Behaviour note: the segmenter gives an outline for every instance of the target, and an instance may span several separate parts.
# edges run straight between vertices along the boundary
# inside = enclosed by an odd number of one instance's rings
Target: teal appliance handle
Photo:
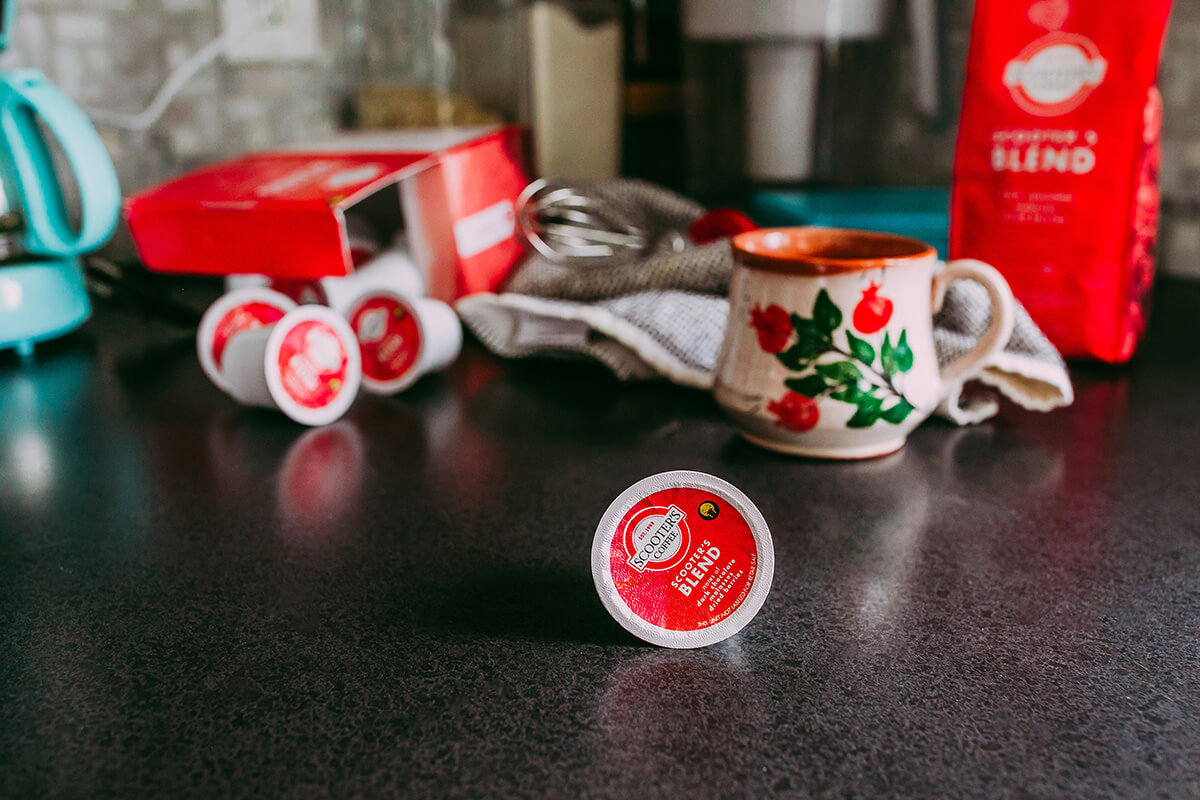
[[[74,256],[93,250],[104,244],[114,231],[120,215],[121,197],[117,176],[109,154],[95,129],[83,112],[36,70],[23,69],[0,75],[0,147],[4,148],[12,170],[11,186],[22,214],[25,230],[24,249],[33,254],[45,256]],[[49,147],[42,134],[43,129],[56,140],[75,179],[79,193],[81,218],[78,230],[72,228],[63,191],[55,171]]]
[[[11,33],[16,10],[17,0],[0,0],[0,52],[6,51],[8,47],[8,43]]]

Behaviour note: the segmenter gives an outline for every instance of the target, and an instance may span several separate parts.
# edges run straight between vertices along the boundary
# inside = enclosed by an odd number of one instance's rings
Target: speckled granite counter
[[[1200,287],[1166,283],[1146,353],[1128,369],[1079,369],[1077,407],[1047,417],[1008,409],[996,422],[966,431],[928,422],[901,453],[877,462],[825,464],[773,456],[740,443],[706,395],[663,385],[621,386],[590,365],[503,364],[474,348],[450,372],[397,399],[362,398],[343,424],[306,432],[277,414],[237,409],[202,377],[189,340],[109,313],[22,367],[6,355],[0,369],[0,797],[283,796],[835,796],[1200,797],[1200,298]],[[775,531],[776,585],[760,615],[739,637],[702,652],[673,652],[639,645],[606,616],[592,589],[588,560],[594,524],[614,496],[638,477],[675,467],[711,471],[736,483],[757,502]]]

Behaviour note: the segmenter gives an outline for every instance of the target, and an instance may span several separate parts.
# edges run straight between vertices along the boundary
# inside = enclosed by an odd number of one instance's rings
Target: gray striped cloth
[[[500,294],[476,294],[459,300],[457,310],[466,325],[485,346],[502,357],[590,358],[607,366],[617,377],[627,380],[661,378],[700,389],[710,389],[728,315],[726,292],[734,264],[727,240],[676,252],[666,244],[628,259],[584,267],[557,264],[534,254],[517,268]],[[1072,384],[1064,360],[1024,310],[1018,307],[1014,332],[1005,350],[990,362],[979,379],[1025,409],[1048,411],[1073,402]],[[617,206],[651,233],[651,242],[667,231],[684,231],[705,211],[700,205],[658,186],[639,181],[620,179],[579,185],[580,190]],[[936,318],[934,336],[940,362],[945,366],[973,348],[989,326],[991,309],[986,290],[970,281],[956,281],[948,289],[942,310]],[[994,392],[965,390],[956,386],[937,411],[959,425],[979,423],[997,413],[999,406]]]

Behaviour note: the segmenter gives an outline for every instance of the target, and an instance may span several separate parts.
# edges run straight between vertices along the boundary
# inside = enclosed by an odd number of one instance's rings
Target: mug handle
[[[933,309],[934,315],[941,310],[949,284],[958,279],[972,280],[980,284],[987,290],[992,307],[992,317],[990,327],[973,350],[959,358],[941,372],[941,391],[940,396],[943,400],[951,394],[955,387],[979,375],[986,366],[988,361],[1005,348],[1011,336],[1015,320],[1015,303],[1010,287],[998,270],[983,262],[971,258],[949,262],[933,279]]]

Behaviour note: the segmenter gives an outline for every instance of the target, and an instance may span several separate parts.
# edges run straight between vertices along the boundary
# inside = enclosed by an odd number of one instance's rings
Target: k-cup
[[[327,299],[321,281],[282,279],[272,279],[268,285],[271,289],[287,296],[299,305],[327,305]]]
[[[223,368],[230,395],[244,405],[278,408],[295,421],[307,425],[324,425],[335,421],[345,413],[357,394],[362,378],[361,360],[357,343],[346,321],[328,308],[306,304],[290,312],[273,325],[246,332],[232,339],[226,348]]]
[[[738,235],[731,240],[735,265],[730,287],[730,315],[714,378],[714,395],[747,440],[762,447],[795,455],[834,459],[855,459],[882,456],[902,448],[909,433],[965,382],[977,376],[1005,348],[1013,329],[1015,304],[1005,279],[991,266],[974,260],[958,260],[940,267],[934,247],[924,242],[892,234],[810,227],[762,230]],[[976,281],[986,289],[991,305],[991,325],[981,339],[948,364],[940,364],[933,336],[933,319],[951,282],[961,279]]]
[[[389,290],[373,290],[360,295],[346,308],[346,317],[360,347],[364,389],[375,394],[394,394],[409,387],[424,374],[445,369],[458,357],[462,343],[461,324],[452,307],[438,300],[407,297],[398,292]]]
[[[224,281],[226,292],[233,292],[241,289],[256,288],[270,288],[271,279],[268,276],[259,274],[234,274],[226,276]]]
[[[389,290],[411,298],[423,297],[426,288],[423,275],[403,245],[398,245],[380,253],[348,276],[324,278],[320,283],[325,304],[345,315],[351,304],[367,292]]]
[[[720,478],[697,471],[672,471],[645,478],[624,491],[608,508],[598,525],[592,547],[592,573],[603,607],[630,633],[650,643],[671,648],[696,648],[713,644],[736,634],[758,613],[771,587],[774,564],[773,545],[768,527],[761,513],[743,492]]]
[[[239,334],[276,323],[288,312],[296,308],[296,303],[283,294],[258,286],[230,291],[212,304],[202,318],[197,335],[197,353],[203,370],[213,383],[225,392],[230,392],[223,374],[224,356],[230,341]]]

